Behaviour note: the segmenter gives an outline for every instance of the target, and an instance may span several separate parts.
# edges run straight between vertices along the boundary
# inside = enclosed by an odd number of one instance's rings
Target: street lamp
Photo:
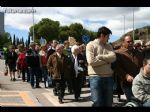
[[[32,16],[33,20],[33,42],[35,42],[34,31],[34,8],[32,6],[32,11],[33,11],[32,15],[33,17]]]
[[[123,15],[124,17],[124,35],[125,33],[125,15]]]
[[[133,10],[133,42],[135,38],[134,37],[134,7]]]

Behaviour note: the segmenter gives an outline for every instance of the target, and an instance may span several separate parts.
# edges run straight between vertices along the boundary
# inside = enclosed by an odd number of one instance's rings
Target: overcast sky
[[[133,28],[133,8],[134,10],[134,26],[135,28],[139,28],[145,26],[150,25],[150,7],[99,7],[34,7],[35,12],[34,17],[34,22],[37,23],[43,18],[47,18],[51,19],[55,21],[59,21],[61,26],[68,25],[68,26],[72,23],[81,23],[83,26],[85,28],[92,31],[97,31],[99,27],[104,26],[105,26],[111,29],[113,34],[110,39],[110,43],[116,40],[123,35],[124,31],[124,16],[125,18],[125,32],[131,31]],[[16,34],[16,36],[20,37],[24,37],[25,39],[28,37],[29,27],[33,25],[33,16],[31,12],[25,14],[21,13],[10,13],[6,12],[5,15],[5,31],[11,33],[11,35]],[[16,7],[14,8],[10,7],[4,8],[6,7],[0,7],[3,11],[7,9],[11,9],[24,10],[30,10],[33,8],[31,7]]]

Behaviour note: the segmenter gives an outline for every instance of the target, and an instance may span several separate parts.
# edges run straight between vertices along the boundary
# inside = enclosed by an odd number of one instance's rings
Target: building
[[[0,12],[0,34],[4,33],[4,13]]]

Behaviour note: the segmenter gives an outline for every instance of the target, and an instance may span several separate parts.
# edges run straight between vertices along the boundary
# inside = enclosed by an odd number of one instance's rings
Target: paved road
[[[83,88],[82,91],[81,97],[79,102],[75,102],[74,97],[74,95],[71,95],[66,92],[68,91],[65,91],[64,103],[59,105],[57,96],[54,96],[52,90],[52,88],[45,88],[43,83],[40,83],[41,88],[32,89],[29,83],[27,82],[22,82],[21,78],[17,78],[17,80],[15,81],[10,81],[10,77],[8,76],[4,76],[4,60],[1,60],[0,58],[0,105],[3,106],[53,106],[51,107],[60,106],[60,107],[63,106],[82,107],[91,107],[92,103],[90,100],[90,89],[87,87]],[[122,104],[122,102],[118,102],[118,101],[115,95],[114,98],[114,105]],[[124,97],[122,94],[122,98],[124,99]]]

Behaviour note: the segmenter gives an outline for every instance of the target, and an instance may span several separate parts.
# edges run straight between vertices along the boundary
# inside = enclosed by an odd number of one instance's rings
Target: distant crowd
[[[115,91],[118,95],[118,97],[124,93],[128,102],[132,101],[132,97],[136,98],[142,102],[142,106],[150,106],[150,41],[145,44],[144,46],[139,43],[134,44],[133,37],[129,34],[124,35],[122,42],[120,46],[114,46],[108,43],[110,34],[112,34],[111,30],[104,26],[99,28],[97,33],[97,37],[92,41],[90,41],[87,45],[78,43],[72,46],[67,39],[62,45],[57,40],[53,40],[50,44],[43,44],[41,45],[31,41],[29,48],[26,47],[22,44],[18,45],[17,49],[12,44],[8,49],[6,48],[4,52],[5,63],[6,67],[6,74],[9,73],[10,81],[16,81],[16,77],[21,78],[23,82],[28,81],[33,89],[37,88],[41,88],[40,83],[44,83],[46,89],[48,87],[53,88],[53,92],[55,96],[58,96],[59,103],[64,103],[63,100],[65,93],[66,87],[69,94],[74,94],[75,101],[79,101],[82,91],[82,87],[86,86],[90,87],[92,104],[93,107],[102,106],[106,106],[111,107],[113,102],[113,95]],[[89,81],[86,80],[86,76],[89,76]]]

